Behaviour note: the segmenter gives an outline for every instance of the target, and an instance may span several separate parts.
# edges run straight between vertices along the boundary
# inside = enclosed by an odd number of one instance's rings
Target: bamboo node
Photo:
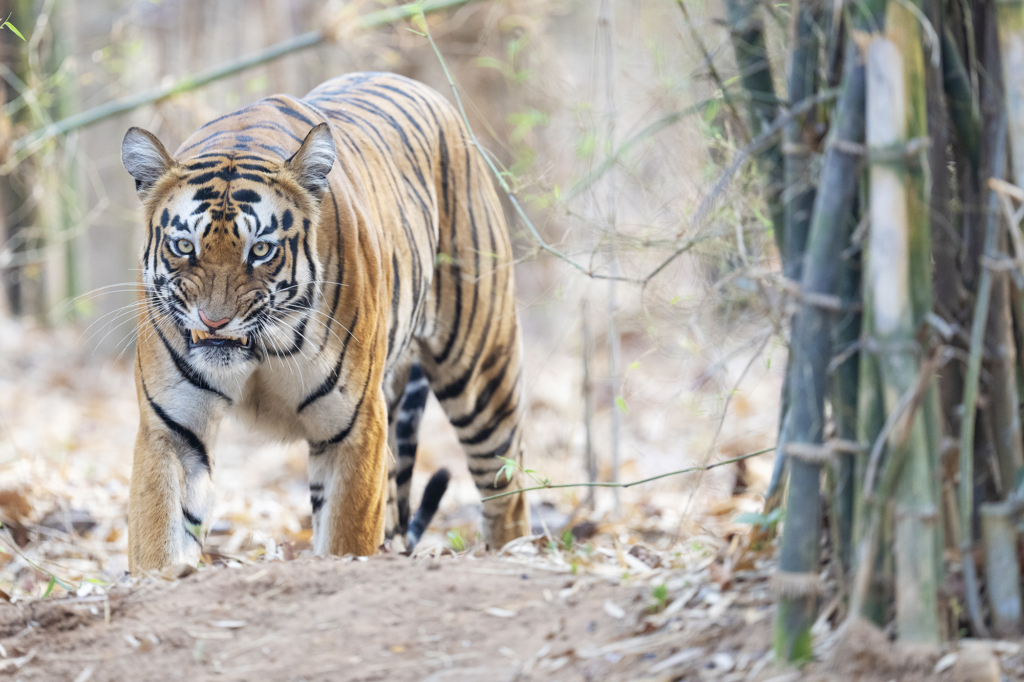
[[[920,160],[920,153],[931,146],[931,141],[929,137],[919,137],[892,145],[870,146],[841,139],[834,139],[827,146],[840,152],[856,156],[866,157],[870,163],[905,162],[916,159]]]
[[[781,146],[781,150],[784,155],[799,157],[810,157],[814,155],[815,150],[810,146],[804,143],[788,142],[783,142]]]
[[[863,349],[875,355],[902,353],[917,353],[921,352],[920,344],[915,341],[903,341],[881,340],[874,337],[869,337],[862,340],[861,344]]]
[[[1001,256],[991,257],[983,254],[980,258],[980,264],[985,268],[997,272],[1014,270],[1018,268],[1019,264],[1016,259],[1005,256]]]
[[[789,572],[779,569],[771,577],[769,586],[773,594],[777,597],[792,599],[802,597],[812,597],[819,596],[825,593],[825,583],[817,573],[811,572]]]
[[[804,304],[835,312],[858,312],[861,308],[860,304],[848,303],[838,296],[813,292],[804,292],[799,283],[788,279],[782,279],[779,286],[787,293]]]
[[[931,146],[931,141],[928,136],[909,139],[905,142],[881,146],[870,146],[868,153],[869,163],[906,162],[917,159],[921,165],[925,165],[928,161],[920,155]]]
[[[847,454],[860,454],[867,451],[865,447],[854,441],[839,439],[832,439],[822,444],[790,442],[785,445],[784,454],[811,464],[824,464],[830,462],[836,453]]]
[[[839,439],[834,439],[827,442],[834,452],[845,454],[861,454],[867,452],[867,448],[858,442],[854,441]]]
[[[938,520],[938,511],[936,505],[930,504],[929,505],[921,506],[908,507],[897,505],[894,515],[897,519],[909,518],[916,519],[926,522],[934,522]]]
[[[830,462],[833,457],[834,451],[831,444],[821,444],[790,442],[785,445],[785,454],[790,457],[800,460],[809,464],[824,464]]]

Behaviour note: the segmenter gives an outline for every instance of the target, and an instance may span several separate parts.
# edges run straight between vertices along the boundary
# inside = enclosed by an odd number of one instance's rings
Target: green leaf
[[[575,151],[577,158],[584,160],[588,160],[593,157],[595,150],[596,152],[597,141],[596,135],[592,132],[587,132],[579,142],[577,143]]]
[[[44,599],[48,597],[51,593],[57,581],[55,575],[50,575],[50,576],[47,588],[42,598]]]
[[[572,547],[573,547],[574,537],[572,530],[567,527],[563,532],[561,536],[562,545],[567,551],[571,551]]]
[[[615,403],[620,410],[624,414],[628,414],[628,409],[625,400],[623,396],[615,396]]]
[[[3,25],[4,27],[8,27],[12,32],[24,41],[26,40],[19,30],[9,21],[5,21]]]
[[[495,484],[497,484],[502,474],[504,474],[507,480],[511,482],[512,476],[515,472],[516,468],[516,463],[513,459],[501,457],[504,462],[503,466],[495,473]]]
[[[452,549],[457,552],[461,552],[465,550],[465,541],[460,531],[455,529],[447,531],[447,535]]]
[[[716,99],[709,102],[704,112],[703,119],[706,124],[710,124],[714,120],[717,115],[721,105],[721,100]]]
[[[758,206],[754,205],[753,208],[755,215],[762,224],[764,226],[768,228],[772,228],[772,221],[762,213]]]
[[[655,612],[663,610],[667,604],[668,594],[667,584],[663,583],[652,588],[652,598],[654,603],[651,605],[650,610]]]
[[[746,512],[741,514],[734,519],[735,523],[756,525],[763,527],[770,527],[776,524],[784,518],[784,509],[780,508],[776,508],[767,514],[762,514],[750,512]]]

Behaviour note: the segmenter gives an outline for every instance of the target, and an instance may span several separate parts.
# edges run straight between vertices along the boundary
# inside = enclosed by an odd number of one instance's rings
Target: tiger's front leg
[[[387,493],[387,465],[389,454],[387,443],[387,414],[383,390],[368,388],[368,394],[363,397],[350,420],[332,437],[324,441],[310,443],[309,470],[315,553],[320,554],[369,556],[376,553],[384,542]]]
[[[144,379],[140,365],[136,378],[140,404],[140,426],[135,445],[130,491],[129,526],[129,567],[132,575],[178,563],[196,564],[200,560],[203,540],[213,502],[212,461],[205,442],[211,441],[219,416],[219,405],[190,394],[195,390],[174,386],[162,391],[157,390],[158,381]]]

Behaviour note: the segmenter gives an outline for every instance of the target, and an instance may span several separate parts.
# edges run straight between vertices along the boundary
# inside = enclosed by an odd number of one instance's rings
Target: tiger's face
[[[129,129],[122,146],[122,160],[144,202],[147,232],[141,263],[143,285],[150,305],[145,308],[155,325],[171,321],[186,345],[191,363],[212,370],[236,370],[258,361],[270,349],[288,345],[305,311],[316,305],[321,291],[321,271],[315,245],[320,202],[336,155],[332,134],[326,123],[314,127],[294,156],[285,163],[248,152],[207,153],[180,163],[174,161],[154,135],[137,128]]]

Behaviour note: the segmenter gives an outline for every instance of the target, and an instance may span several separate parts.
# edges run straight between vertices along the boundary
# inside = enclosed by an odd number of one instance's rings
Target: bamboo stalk
[[[929,188],[929,214],[931,219],[928,231],[930,254],[918,265],[925,266],[927,273],[930,299],[926,310],[917,311],[915,322],[920,330],[934,310],[946,310],[943,301],[957,301],[960,289],[958,278],[947,275],[958,271],[958,236],[953,227],[951,197],[951,164],[949,119],[943,84],[942,43],[929,38],[925,43],[925,81],[926,133],[931,142],[925,187]],[[954,546],[946,542],[955,512],[944,504],[942,455],[947,433],[956,416],[956,409],[949,399],[960,395],[961,367],[947,366],[946,370],[931,380],[926,401],[926,414],[932,473],[932,497],[938,508],[934,545],[937,577],[940,586],[946,584],[945,548]],[[922,14],[940,35],[945,27],[945,8],[943,0],[921,0]],[[940,636],[945,641],[956,628],[948,599],[939,598],[938,602],[940,621]],[[944,273],[944,276],[932,278],[932,272]],[[912,131],[910,136],[917,137],[921,131]]]
[[[920,170],[903,160],[873,160],[870,169],[871,198],[870,285],[874,290],[875,339],[885,348],[879,354],[886,411],[895,410],[903,394],[914,385],[920,370],[914,352],[915,318],[922,307],[931,308],[928,201]],[[936,643],[940,641],[937,592],[939,585],[935,529],[936,513],[933,458],[930,454],[926,400],[921,415],[912,418],[905,463],[896,488],[896,535],[895,539],[897,628],[902,641]],[[867,142],[872,154],[906,143],[912,134],[926,128],[924,98],[924,62],[917,17],[901,3],[888,4],[885,36],[872,39],[867,50]]]
[[[995,342],[996,360],[993,367],[991,390],[996,433],[995,442],[1001,482],[1001,494],[1004,499],[1012,490],[1017,473],[1024,464],[1024,443],[1022,439],[1016,369],[1016,350],[1012,320],[1009,272],[993,273],[993,288],[989,324],[989,333]],[[1019,77],[1024,67],[1024,3],[1001,0],[996,6],[1005,103],[1011,151],[1010,160],[1017,186],[1024,186],[1024,85]],[[999,252],[1006,252],[1007,235],[1001,233],[999,241]],[[1009,229],[1016,230],[1019,226],[1009,225]]]
[[[814,205],[815,185],[811,176],[811,165],[815,151],[809,145],[817,119],[813,109],[786,125],[782,150],[784,162],[784,240],[782,252],[784,274],[789,280],[800,281],[802,262]],[[788,96],[790,101],[801,101],[817,91],[820,7],[816,0],[802,0],[796,7],[791,64],[788,82]]]
[[[7,172],[27,155],[39,149],[46,141],[126,112],[182,94],[297,52],[329,42],[334,39],[334,32],[324,29],[308,32],[285,40],[257,52],[178,79],[173,82],[91,108],[21,137],[13,142],[10,149],[15,157],[6,162],[0,172]],[[410,3],[369,13],[356,19],[355,24],[358,29],[374,28],[411,18],[421,12],[432,13],[460,6],[477,0],[437,0],[426,3]]]
[[[960,434],[959,459],[959,502],[960,510],[959,527],[961,535],[961,558],[966,587],[969,614],[977,636],[984,636],[985,628],[979,601],[975,568],[971,550],[973,545],[974,473],[974,437],[979,380],[992,284],[991,269],[981,268],[978,283],[970,341],[970,352],[964,384],[963,411]],[[998,242],[999,224],[998,199],[994,191],[990,191],[983,253],[992,257]],[[1004,173],[1006,161],[1006,117],[1005,112],[996,123],[995,146],[992,161],[991,178],[1001,179]]]
[[[853,541],[858,550],[852,558],[856,579],[851,587],[850,614],[865,617],[882,627],[888,595],[879,578],[887,553],[887,546],[880,553],[878,542],[879,523],[876,509],[864,499],[859,490],[854,499],[854,518]],[[859,489],[865,480],[869,466],[869,450],[879,437],[886,419],[881,390],[880,370],[877,357],[863,342],[859,360],[857,408],[857,439],[862,452],[855,456],[854,477]],[[874,295],[871,287],[864,286],[862,296],[861,339],[865,341],[874,337]],[[862,268],[864,272],[870,270],[870,254],[864,252],[862,256]],[[884,464],[889,465],[891,457]]]
[[[984,543],[986,552],[986,586],[993,618],[993,628],[995,636],[1008,637],[1019,635],[1022,621],[1021,578],[1017,553],[1017,530],[1010,504],[1006,502],[982,504],[979,509]]]
[[[815,185],[811,177],[811,163],[814,153],[806,143],[816,119],[813,109],[790,120],[784,129],[783,168],[785,186],[783,211],[784,227],[776,226],[776,234],[785,277],[795,282],[801,278],[802,263],[815,197]],[[790,101],[801,101],[815,94],[817,84],[819,7],[815,1],[813,11],[798,4],[792,38],[795,46],[792,55],[788,86]],[[788,355],[779,413],[778,441],[784,445],[779,450],[766,496],[765,511],[773,510],[781,501],[781,483],[786,464],[784,443],[788,438],[785,425],[789,422],[789,387],[793,362],[792,349]]]
[[[1017,361],[1009,290],[1011,284],[1008,271],[992,272],[992,290],[988,321],[987,336],[991,340],[988,346],[992,351],[991,376],[989,384],[990,407],[993,419],[995,453],[999,474],[999,494],[1002,499],[1011,492],[1017,472],[1024,463],[1024,444],[1021,439],[1020,406],[1017,383]],[[1005,253],[1007,240],[1005,232],[1001,231],[997,252]]]
[[[844,79],[845,86],[837,104],[832,134],[835,143],[827,146],[814,208],[801,287],[804,293],[835,295],[838,270],[834,266],[849,239],[853,207],[857,191],[857,167],[860,159],[852,150],[864,137],[864,69],[853,41],[847,45]],[[790,460],[790,480],[787,498],[787,513],[777,578],[779,588],[775,640],[776,655],[783,660],[806,660],[811,654],[810,628],[813,623],[817,599],[814,580],[818,566],[818,542],[820,530],[820,486],[821,463],[792,456]],[[794,444],[821,444],[825,418],[824,408],[825,376],[831,348],[831,319],[823,309],[803,300],[794,320],[792,337],[793,367],[790,384],[789,449]]]
[[[838,538],[837,552],[844,572],[848,573],[851,566],[855,501],[857,491],[855,453],[844,453],[835,466],[836,472],[833,508]],[[858,431],[858,397],[859,353],[853,353],[836,368],[832,380],[831,403],[837,438],[856,442]],[[846,301],[856,300],[861,286],[860,259],[854,260],[852,256],[840,260],[840,279],[839,296]],[[852,311],[838,322],[834,347],[840,353],[859,340],[861,330],[861,314]]]
[[[942,33],[941,56],[943,68],[943,86],[948,100],[950,117],[959,138],[966,149],[974,173],[978,173],[979,167],[981,136],[981,119],[979,105],[967,70],[951,32],[951,28],[947,27]]]
[[[752,136],[756,138],[774,122],[778,113],[778,103],[772,79],[765,41],[763,24],[756,11],[760,4],[755,0],[726,0],[728,20],[731,27],[731,38],[741,83],[749,99],[748,108]],[[783,192],[785,186],[784,167],[780,143],[776,141],[759,151],[756,158],[760,172],[766,181],[767,201],[775,235],[776,243],[781,254],[785,251]]]

